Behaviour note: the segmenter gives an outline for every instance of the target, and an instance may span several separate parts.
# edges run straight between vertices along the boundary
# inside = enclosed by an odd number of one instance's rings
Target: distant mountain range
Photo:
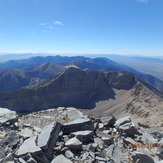
[[[35,67],[45,63],[47,62],[51,62],[59,65],[66,65],[66,64],[74,61],[83,60],[90,59],[85,57],[80,56],[72,57],[62,57],[58,55],[56,56],[45,56],[47,57],[41,56],[33,57],[26,59],[15,60],[11,60],[6,62],[0,63],[0,70],[7,69],[15,69],[13,68],[20,69],[30,69],[35,68]]]
[[[50,56],[46,57],[33,57],[28,59],[8,61],[8,62],[0,64],[0,107],[8,108],[20,112],[31,112],[50,108],[63,107],[74,107],[79,108],[91,115],[99,116],[102,115],[112,114],[117,117],[129,115],[134,119],[141,122],[145,120],[151,124],[162,126],[163,124],[162,118],[163,112],[162,113],[163,103],[163,82],[160,80],[150,75],[139,72],[132,68],[122,64],[120,64],[107,58],[103,58],[73,57]]]
[[[18,60],[13,60],[3,63],[0,64],[0,91],[3,92],[7,92],[24,88],[30,88],[45,81],[45,80],[49,79],[62,72],[69,67],[77,67],[84,70],[85,69],[90,69],[98,71],[124,71],[130,72],[135,75],[143,81],[147,83],[162,92],[163,92],[163,81],[160,80],[150,75],[139,72],[134,69],[130,67],[113,61],[107,58],[100,58],[100,57],[92,59],[93,58],[84,57],[80,56],[72,57],[50,56],[45,57],[41,56],[43,57],[33,57],[28,59]]]
[[[139,56],[131,56],[115,55],[107,55],[105,56],[109,58],[109,59],[114,60],[116,62],[127,65],[143,73],[152,75],[153,76],[159,79],[163,80],[163,57],[159,56],[161,57],[155,57]]]

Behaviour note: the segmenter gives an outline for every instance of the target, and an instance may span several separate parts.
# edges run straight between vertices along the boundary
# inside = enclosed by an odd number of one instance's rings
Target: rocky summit
[[[9,109],[0,108],[1,115],[0,116],[0,163],[163,163],[163,135],[162,128],[151,128],[145,125],[139,123],[135,124],[129,116],[117,119],[112,115],[109,114],[99,118],[86,115],[74,108],[64,107],[49,109],[44,111],[34,112],[29,114],[17,115],[16,112],[8,110]]]

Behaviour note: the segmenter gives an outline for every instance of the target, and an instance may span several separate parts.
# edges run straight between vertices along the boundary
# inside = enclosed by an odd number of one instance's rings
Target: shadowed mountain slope
[[[2,92],[15,90],[20,89],[26,86],[31,82],[31,78],[27,72],[23,70],[15,69],[9,69],[7,70],[1,70],[0,73],[0,91]]]
[[[0,73],[0,92],[6,92],[21,89],[25,87],[30,87],[34,85],[38,84],[56,75],[63,71],[65,69],[63,66],[57,65],[53,63],[49,62],[46,63],[41,65],[33,69],[28,70],[14,69],[1,70]]]
[[[159,79],[148,74],[146,74],[139,72],[132,68],[128,66],[121,64],[118,63],[106,58],[97,58],[93,59],[83,60],[78,61],[74,61],[73,64],[82,69],[90,68],[90,69],[103,71],[107,71],[120,70],[127,71],[132,73],[142,80],[155,88],[160,91],[163,92],[163,81],[162,81]]]
[[[137,78],[133,75],[127,72],[121,71],[113,71],[104,73],[104,72],[89,70],[81,70],[77,68],[72,68],[72,67],[65,70],[65,71],[45,82],[44,83],[30,89],[25,89],[17,91],[6,93],[0,93],[0,107],[6,107],[13,110],[20,111],[33,111],[55,107],[61,106],[70,107],[74,107],[86,109],[94,109],[91,111],[97,114],[105,114],[109,112],[119,115],[128,113],[129,114],[134,114],[138,116],[143,117],[149,118],[153,116],[161,116],[163,112],[162,110],[163,104],[163,95],[152,87],[144,83]]]

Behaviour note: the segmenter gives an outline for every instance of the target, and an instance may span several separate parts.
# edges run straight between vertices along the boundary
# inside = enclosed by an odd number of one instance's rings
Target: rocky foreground
[[[142,124],[135,125],[129,117],[121,118],[117,120],[113,115],[109,115],[99,118],[90,117],[83,115],[83,113],[74,108],[60,108],[37,112],[26,115],[17,115],[16,112],[8,110],[9,109],[0,108],[0,163],[163,163],[163,131],[160,129],[154,129]]]

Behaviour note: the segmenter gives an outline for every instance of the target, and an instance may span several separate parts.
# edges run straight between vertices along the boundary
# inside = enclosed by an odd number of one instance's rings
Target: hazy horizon
[[[1,53],[0,51],[0,56],[10,56],[14,55],[19,56],[28,56],[28,54],[30,58],[30,55],[35,56],[58,56],[56,55],[61,56],[70,56],[68,57],[75,56],[83,56],[88,57],[86,56],[91,57],[91,56],[94,57],[101,57],[99,56],[104,57],[114,56],[127,57],[135,57],[150,58],[158,58],[162,59],[163,57],[163,56],[146,55],[132,54],[112,54],[110,53],[106,54],[104,53],[102,54],[94,53],[95,54],[91,53],[87,54],[89,53],[51,53],[41,52],[37,52],[33,53],[35,52],[18,53],[13,52],[12,54],[12,52],[6,53]]]

